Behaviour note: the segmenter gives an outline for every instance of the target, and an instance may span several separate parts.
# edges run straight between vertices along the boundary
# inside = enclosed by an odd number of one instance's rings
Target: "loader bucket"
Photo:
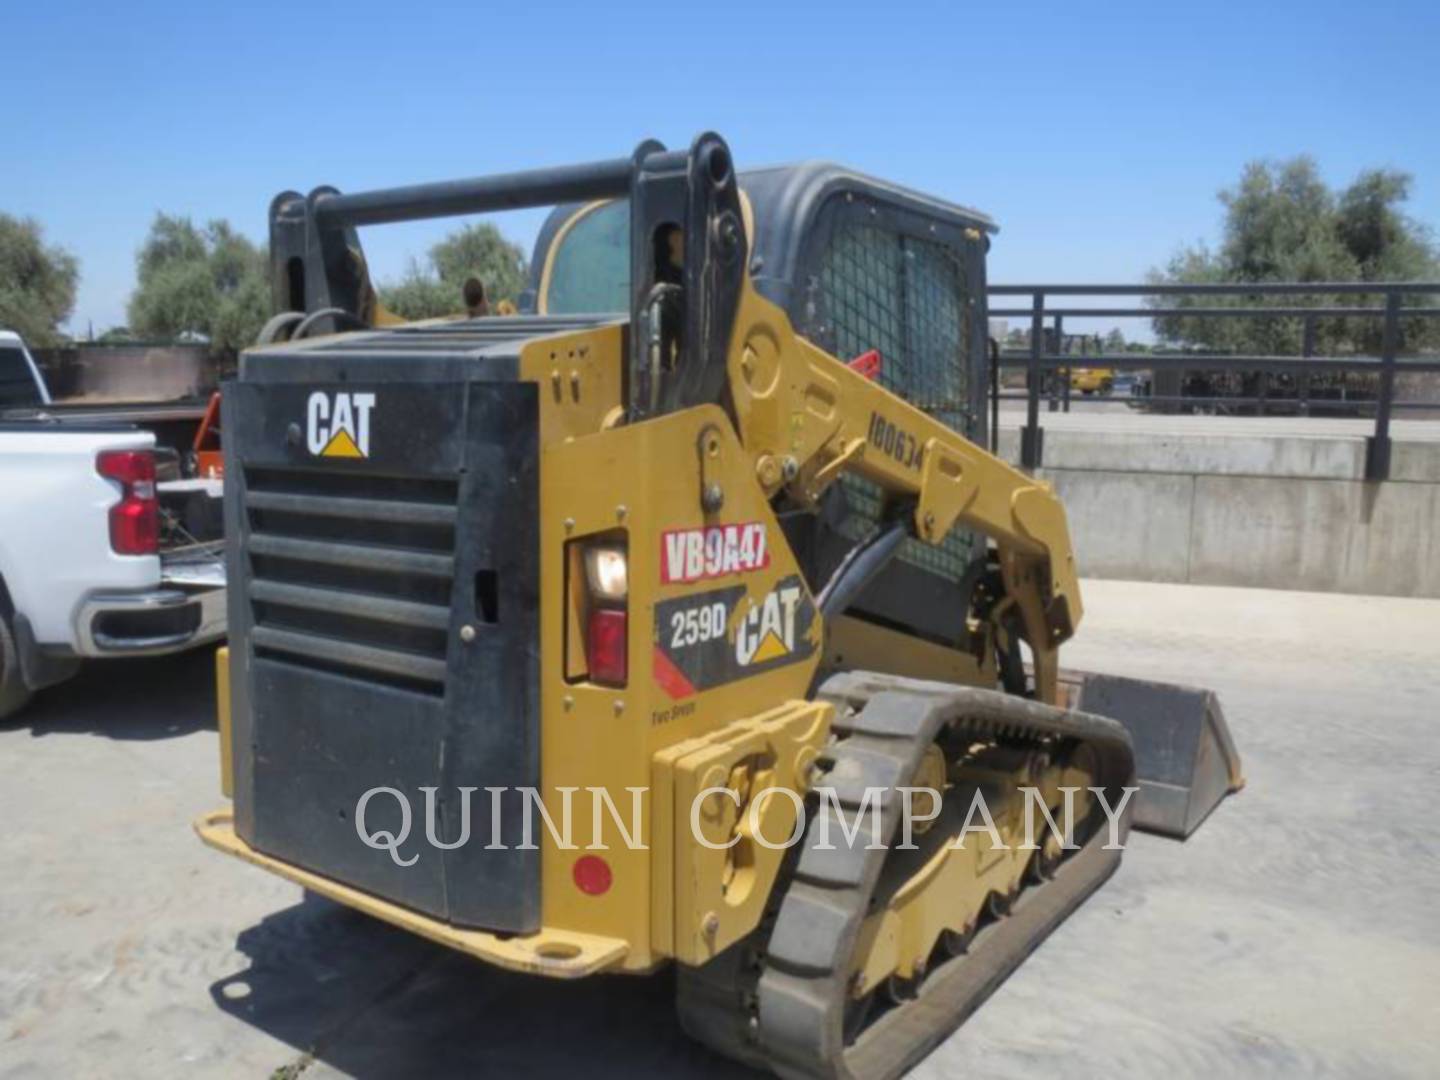
[[[1128,729],[1133,742],[1139,790],[1133,820],[1135,828],[1183,839],[1190,835],[1226,795],[1244,786],[1239,757],[1215,693],[1199,688],[1094,673],[1066,672],[1062,679],[1072,687],[1071,707],[1116,719]]]

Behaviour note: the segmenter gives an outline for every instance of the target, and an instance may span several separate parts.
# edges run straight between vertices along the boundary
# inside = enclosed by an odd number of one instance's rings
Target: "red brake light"
[[[628,674],[627,653],[627,636],[628,622],[626,610],[595,608],[590,611],[586,640],[589,679],[594,682],[615,686],[625,686]]]
[[[153,452],[147,451],[106,451],[98,455],[96,467],[100,475],[120,484],[122,500],[110,509],[109,518],[110,543],[114,553],[126,555],[156,554],[158,550],[158,503],[156,493],[156,470]]]

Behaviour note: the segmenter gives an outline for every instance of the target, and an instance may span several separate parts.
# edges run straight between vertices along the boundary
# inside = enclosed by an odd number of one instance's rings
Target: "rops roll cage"
[[[273,310],[302,314],[295,332],[334,332],[371,326],[377,304],[356,230],[361,226],[628,197],[631,206],[629,373],[629,416],[633,420],[721,398],[725,377],[725,361],[748,256],[734,162],[725,141],[713,132],[698,135],[687,152],[666,150],[657,140],[643,141],[629,158],[347,194],[319,186],[307,196],[288,190],[271,201],[270,216]]]

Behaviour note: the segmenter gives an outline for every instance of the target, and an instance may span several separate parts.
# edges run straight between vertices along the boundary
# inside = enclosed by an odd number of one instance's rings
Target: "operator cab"
[[[749,240],[751,281],[757,291],[786,311],[796,331],[836,357],[850,359],[876,349],[881,356],[877,382],[982,446],[986,438],[986,380],[985,255],[995,223],[980,213],[831,164],[815,162],[739,173],[741,210]],[[630,202],[621,199],[562,205],[550,213],[537,239],[522,311],[551,316],[630,312]],[[985,546],[976,533],[956,529],[942,546],[907,540],[899,556],[857,600],[850,614],[949,645],[964,637],[967,606],[956,593],[972,588],[968,573],[984,558]],[[884,510],[880,489],[851,475],[835,488],[824,515],[782,514],[782,524],[812,583],[825,581],[851,547],[874,529]]]

